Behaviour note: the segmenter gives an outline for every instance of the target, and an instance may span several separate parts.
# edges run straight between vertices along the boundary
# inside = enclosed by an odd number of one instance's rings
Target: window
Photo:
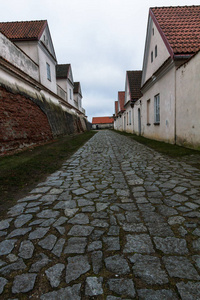
[[[154,28],[152,28],[152,33],[154,36]]]
[[[72,99],[72,93],[71,89],[69,89],[70,95],[70,99]]]
[[[127,126],[128,124],[128,111],[127,113]]]
[[[153,50],[151,53],[151,62],[153,62]]]
[[[155,59],[157,56],[157,44],[155,47]]]
[[[154,118],[155,124],[160,124],[160,94],[159,94],[155,96],[154,99]]]
[[[131,125],[131,111],[129,111],[129,125]]]
[[[51,80],[51,75],[50,66],[47,62],[46,64],[47,70],[47,78],[50,82]]]
[[[150,123],[150,100],[151,99],[147,100],[147,124],[149,127]]]

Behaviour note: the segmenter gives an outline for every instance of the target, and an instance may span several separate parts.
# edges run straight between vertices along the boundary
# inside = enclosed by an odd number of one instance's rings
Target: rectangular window
[[[69,89],[70,95],[70,99],[72,99],[72,93],[71,89]]]
[[[157,56],[157,44],[155,47],[155,59]]]
[[[150,125],[150,100],[151,99],[147,100],[147,125]]]
[[[50,66],[47,62],[46,64],[47,70],[47,78],[50,82],[51,80],[51,75]]]
[[[153,62],[153,50],[151,53],[151,62]]]
[[[127,126],[128,124],[128,111],[127,113]]]
[[[154,98],[154,120],[155,124],[160,124],[160,94],[157,94]]]
[[[131,125],[131,111],[129,111],[129,125]]]

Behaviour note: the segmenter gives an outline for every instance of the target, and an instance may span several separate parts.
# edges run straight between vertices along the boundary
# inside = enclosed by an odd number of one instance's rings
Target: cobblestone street
[[[176,160],[160,154],[124,136],[111,131],[100,131],[63,165],[62,169],[51,175],[8,211],[7,219],[0,221],[0,299],[34,299],[49,300],[104,299],[108,300],[127,299],[163,300],[182,299],[187,300],[200,299],[200,171],[180,159]]]

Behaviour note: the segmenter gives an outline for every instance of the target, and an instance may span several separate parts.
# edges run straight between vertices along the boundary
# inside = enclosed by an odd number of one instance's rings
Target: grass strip
[[[2,215],[7,208],[13,205],[16,200],[25,195],[40,182],[46,178],[50,174],[61,168],[62,164],[77,150],[96,133],[94,131],[90,131],[74,136],[67,136],[60,138],[53,142],[27,150],[13,155],[1,157],[0,160],[0,215]]]

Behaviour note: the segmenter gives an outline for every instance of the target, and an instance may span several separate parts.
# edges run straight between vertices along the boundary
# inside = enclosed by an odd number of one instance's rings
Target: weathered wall
[[[52,139],[53,137],[51,129],[46,115],[34,102],[22,95],[14,93],[5,88],[0,87],[0,155],[1,155],[7,152],[42,143]]]
[[[18,150],[27,147],[40,144],[47,141],[51,140],[56,137],[61,136],[80,133],[90,129],[90,125],[84,118],[68,112],[62,107],[48,100],[45,96],[41,97],[37,95],[29,94],[24,90],[17,90],[12,87],[1,84],[0,87],[0,155],[6,154],[10,151]]]

